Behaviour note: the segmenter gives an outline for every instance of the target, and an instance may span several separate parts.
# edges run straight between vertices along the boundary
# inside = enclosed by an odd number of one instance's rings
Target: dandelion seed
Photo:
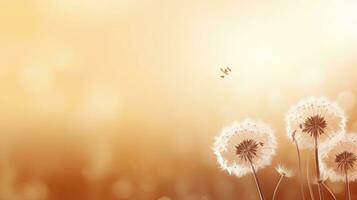
[[[213,149],[220,167],[225,170],[230,174],[239,177],[243,176],[249,173],[253,173],[260,195],[261,199],[263,199],[263,195],[261,194],[259,181],[255,172],[271,163],[271,159],[275,152],[277,145],[273,130],[270,126],[263,122],[250,120],[246,120],[240,123],[236,122],[224,128],[218,137],[216,137]]]

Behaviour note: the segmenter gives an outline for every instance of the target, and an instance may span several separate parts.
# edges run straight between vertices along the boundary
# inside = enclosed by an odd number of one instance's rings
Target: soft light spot
[[[82,128],[87,129],[95,128],[107,125],[108,123],[112,122],[117,118],[119,113],[120,107],[118,92],[114,89],[102,86],[102,87],[97,86],[93,86],[88,88],[84,93],[82,100],[79,104],[77,109],[74,115],[74,125]]]
[[[356,98],[354,94],[350,91],[344,91],[340,93],[339,92],[337,99],[337,100],[339,104],[340,105],[346,110],[351,110],[354,106],[356,102]]]
[[[164,197],[161,197],[157,200],[170,200],[172,199],[166,196],[162,196]]]
[[[114,196],[120,199],[126,199],[132,196],[134,188],[133,187],[132,183],[126,180],[122,179],[123,180],[119,180],[115,183],[114,184],[112,188],[112,193],[113,191]]]
[[[35,66],[29,66],[25,67],[19,72],[20,82],[25,90],[31,95],[40,95],[47,92],[52,88],[53,78],[53,74],[51,70],[47,67]]]
[[[112,151],[111,147],[109,143],[104,141],[97,141],[97,143],[92,145],[91,146],[90,150],[88,151],[89,161],[88,165],[83,171],[84,176],[90,180],[95,181],[96,181],[103,178],[108,174],[111,169],[112,165]]]
[[[156,189],[157,185],[156,181],[154,177],[150,175],[146,175],[148,176],[143,177],[140,184],[140,189],[145,192],[152,192]]]
[[[33,182],[28,182],[25,186],[23,190],[24,199],[29,200],[42,200],[46,199],[48,195],[48,191],[47,187],[43,183],[36,181],[31,181]]]

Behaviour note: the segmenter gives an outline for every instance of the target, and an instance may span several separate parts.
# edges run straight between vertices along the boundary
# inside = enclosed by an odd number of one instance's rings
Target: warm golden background
[[[258,198],[252,177],[234,178],[219,170],[211,149],[214,136],[229,122],[247,117],[259,118],[272,124],[277,134],[279,148],[271,166],[257,173],[263,180],[264,193],[269,197],[278,178],[273,166],[281,162],[292,168],[296,168],[296,156],[293,145],[285,137],[283,117],[290,105],[307,95],[325,95],[340,102],[348,115],[348,131],[357,131],[356,93],[357,53],[357,2],[353,0],[322,0],[318,1],[304,0],[270,1],[246,0],[235,1],[199,0],[0,0],[0,200],[113,200],[117,199],[146,200],[254,200]],[[294,178],[284,181],[278,195],[280,199],[298,199],[298,181]],[[341,200],[344,196],[344,183],[328,183]],[[229,77],[221,80],[219,68],[229,66],[233,71]],[[354,190],[353,198],[357,198],[357,185],[351,185]],[[304,152],[304,162],[308,160],[309,152]]]

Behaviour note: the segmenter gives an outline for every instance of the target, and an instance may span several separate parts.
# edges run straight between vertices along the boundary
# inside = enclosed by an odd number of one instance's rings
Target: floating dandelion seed
[[[289,110],[286,116],[286,128],[288,136],[290,137],[295,144],[297,149],[299,159],[300,179],[301,181],[301,165],[299,148],[313,148],[315,151],[315,161],[318,183],[318,189],[321,200],[322,198],[322,194],[320,181],[321,179],[319,161],[319,143],[328,143],[332,144],[340,140],[343,136],[346,123],[346,118],[344,113],[340,107],[336,104],[323,97],[317,98],[313,97],[302,100],[296,105]],[[302,193],[303,195],[303,189],[302,182],[300,181]]]
[[[282,165],[280,163],[278,166],[277,164],[276,170],[279,174],[279,179],[276,185],[273,195],[272,200],[275,200],[276,194],[281,182],[282,182],[282,181],[284,177],[288,177],[288,178],[293,176],[293,171],[288,169]]]
[[[346,134],[345,137],[333,145],[326,144],[322,150],[321,161],[321,169],[325,172],[327,177],[332,181],[345,181],[346,187],[346,197],[350,198],[349,185],[349,181],[357,181],[357,171],[356,167],[357,163],[357,134]]]
[[[240,123],[236,122],[229,126],[223,129],[218,137],[216,137],[214,145],[214,152],[221,168],[231,174],[241,177],[249,173],[253,173],[257,186],[259,190],[261,199],[263,199],[260,189],[259,180],[258,180],[255,172],[264,167],[270,164],[272,156],[275,155],[275,152],[277,145],[273,130],[270,126],[263,122],[259,121],[246,120]]]

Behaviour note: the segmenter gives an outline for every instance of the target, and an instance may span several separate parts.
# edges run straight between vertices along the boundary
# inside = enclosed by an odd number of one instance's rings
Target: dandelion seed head
[[[337,168],[343,171],[345,171],[352,170],[357,159],[356,154],[352,152],[347,151],[343,151],[343,152],[336,155],[335,157],[335,161],[337,165]]]
[[[331,142],[337,142],[343,137],[346,124],[346,119],[344,111],[335,103],[331,101],[324,97],[310,97],[300,101],[295,105],[291,107],[287,113],[285,118],[286,124],[286,130],[289,138],[294,141],[298,142],[300,148],[303,149],[314,148],[314,138],[316,137],[320,143]]]
[[[315,137],[319,137],[320,135],[324,134],[326,127],[326,121],[323,116],[317,115],[313,115],[315,116],[308,117],[305,121],[303,125],[299,125],[299,127],[303,127],[302,132],[307,133],[311,136]]]
[[[357,134],[346,134],[344,138],[332,145],[325,145],[321,150],[321,169],[331,181],[344,181],[345,177],[345,173],[347,170],[350,181],[354,181],[357,180]]]
[[[252,160],[256,155],[257,151],[259,147],[258,145],[259,145],[255,140],[249,139],[247,140],[243,140],[242,142],[235,146],[236,148],[236,154],[241,160],[243,159],[246,161],[252,161]]]
[[[293,176],[294,174],[295,173],[291,170],[287,168],[281,164],[278,164],[275,169],[276,169],[277,172],[281,175],[289,178]]]
[[[227,171],[230,175],[235,175],[239,177],[243,176],[248,173],[251,173],[251,168],[250,161],[254,166],[256,170],[258,170],[270,164],[272,156],[275,155],[275,151],[277,147],[277,144],[273,129],[267,124],[261,121],[256,121],[247,119],[241,122],[235,122],[224,128],[221,132],[215,139],[213,150],[219,164],[222,169]]]

